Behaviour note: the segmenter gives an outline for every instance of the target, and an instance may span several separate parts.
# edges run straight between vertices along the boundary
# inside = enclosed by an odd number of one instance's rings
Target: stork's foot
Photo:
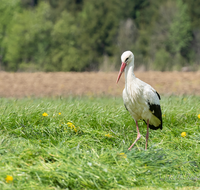
[[[135,144],[141,137],[140,133],[138,133],[137,137],[133,144],[127,149],[130,150],[131,150],[131,149]]]

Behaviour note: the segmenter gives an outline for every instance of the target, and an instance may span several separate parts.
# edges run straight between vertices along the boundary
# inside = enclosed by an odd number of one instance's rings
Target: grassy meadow
[[[134,121],[124,107],[122,98],[104,97],[34,98],[14,99],[0,98],[0,189],[35,189],[39,190],[50,189],[127,189],[136,187],[139,189],[146,189],[146,187],[151,187],[150,189],[164,188],[175,189],[173,188],[194,189],[200,188],[200,118],[197,117],[200,113],[200,97],[190,96],[172,96],[168,97],[162,97],[161,103],[163,115],[163,130],[150,130],[148,151],[144,150],[145,146],[146,124],[139,120],[139,126],[142,137],[136,144],[130,152],[127,148],[132,144],[137,135]],[[186,132],[186,136],[182,137],[181,132]]]

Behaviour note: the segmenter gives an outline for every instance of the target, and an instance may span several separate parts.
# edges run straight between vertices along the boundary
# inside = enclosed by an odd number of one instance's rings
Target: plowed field
[[[86,95],[90,96],[95,95],[106,95],[121,96],[125,81],[124,78],[124,73],[117,85],[116,82],[118,72],[107,73],[99,72],[86,72],[80,73],[70,72],[44,73],[40,72],[36,73],[14,73],[0,72],[0,97],[15,97],[17,98],[22,97],[33,96],[37,97],[52,96]],[[172,94],[181,95],[185,94],[190,95],[200,95],[200,72],[153,72],[135,72],[136,77],[137,77],[153,86],[160,94],[165,94],[169,95]]]

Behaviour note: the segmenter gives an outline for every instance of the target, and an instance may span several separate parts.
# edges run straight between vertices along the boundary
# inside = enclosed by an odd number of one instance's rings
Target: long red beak
[[[118,83],[119,80],[126,66],[126,63],[122,62],[120,70],[118,76],[116,83]]]

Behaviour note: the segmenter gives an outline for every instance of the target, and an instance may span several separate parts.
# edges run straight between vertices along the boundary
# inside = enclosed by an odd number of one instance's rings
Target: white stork
[[[147,124],[147,128],[146,141],[145,149],[147,149],[149,133],[149,128],[155,130],[160,129],[158,128],[162,129],[162,116],[160,104],[160,95],[156,92],[157,91],[148,84],[135,77],[134,72],[134,56],[132,52],[130,51],[126,51],[122,54],[121,59],[122,62],[118,77],[116,82],[118,83],[119,80],[124,70],[125,72],[125,87],[122,94],[125,107],[130,113],[136,123],[137,133],[137,137],[133,144],[130,146],[128,150],[130,150],[141,137],[139,130],[138,124],[138,120],[140,119],[144,120]]]

